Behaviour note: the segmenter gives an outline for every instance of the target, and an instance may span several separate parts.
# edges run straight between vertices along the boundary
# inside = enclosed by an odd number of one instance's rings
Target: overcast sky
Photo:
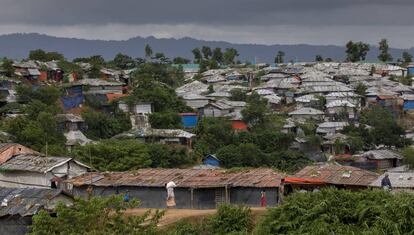
[[[292,44],[303,43],[321,45],[344,45],[347,40],[361,40],[375,45],[381,38],[388,38],[391,47],[407,48],[414,46],[414,0],[147,0],[7,0],[0,0],[0,34],[27,32],[34,32],[57,36],[91,39],[111,39],[122,40],[137,36],[173,37],[178,38],[187,36],[207,40],[221,40],[240,43],[275,44]]]

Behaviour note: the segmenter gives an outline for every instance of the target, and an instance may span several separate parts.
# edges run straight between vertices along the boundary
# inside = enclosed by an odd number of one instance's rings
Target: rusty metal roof
[[[141,169],[134,172],[117,172],[101,173],[95,172],[82,175],[66,181],[76,186],[90,185],[99,186],[131,186],[154,187],[162,187],[170,181],[174,181],[178,187],[200,188],[205,187],[222,187],[227,185],[233,187],[256,187],[260,188],[269,187],[279,187],[283,174],[274,171],[268,168],[258,168],[256,169],[231,170],[215,169]]]
[[[308,179],[316,180],[320,180],[331,184],[342,185],[368,186],[375,180],[379,177],[379,174],[369,171],[354,167],[349,166],[345,166],[331,165],[325,164],[327,165],[320,165],[308,166],[304,168],[295,174],[294,177]]]
[[[30,216],[36,214],[40,209],[48,207],[48,203],[54,198],[58,196],[62,193],[60,190],[53,189],[33,188],[0,188],[0,217],[11,215]]]

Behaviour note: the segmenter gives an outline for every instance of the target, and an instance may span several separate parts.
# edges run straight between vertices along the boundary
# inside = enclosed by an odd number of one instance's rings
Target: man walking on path
[[[172,208],[176,206],[175,200],[174,189],[176,186],[176,184],[172,181],[171,181],[165,185],[167,190],[167,198],[166,205],[167,203],[167,208]]]

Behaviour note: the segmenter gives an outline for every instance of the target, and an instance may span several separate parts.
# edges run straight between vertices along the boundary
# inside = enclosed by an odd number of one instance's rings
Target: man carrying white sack
[[[166,205],[167,203],[167,208],[172,208],[176,206],[175,200],[174,189],[176,186],[176,184],[172,181],[171,181],[165,185],[167,190],[167,200]]]

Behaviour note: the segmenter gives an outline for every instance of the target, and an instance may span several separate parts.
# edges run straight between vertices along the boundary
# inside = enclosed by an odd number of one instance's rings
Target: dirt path
[[[184,219],[198,220],[203,218],[209,216],[213,215],[216,211],[216,209],[203,210],[185,209],[166,209],[165,214],[161,219],[159,223],[159,227],[170,225]],[[140,208],[138,209],[130,209],[125,212],[126,216],[142,215],[149,210],[155,211],[157,209],[149,208]],[[266,210],[265,208],[251,208],[254,216],[256,217],[260,216],[264,214]]]

